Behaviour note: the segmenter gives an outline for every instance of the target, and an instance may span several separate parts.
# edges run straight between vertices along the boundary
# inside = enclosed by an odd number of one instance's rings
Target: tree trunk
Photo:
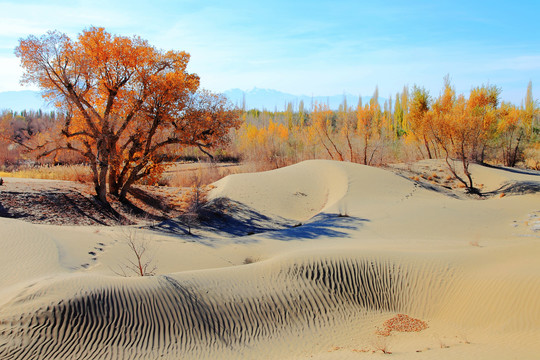
[[[363,154],[364,158],[363,159],[364,165],[368,165],[367,153],[369,144],[367,137],[364,137],[364,145]]]
[[[126,200],[127,194],[135,181],[136,180],[134,176],[130,176],[127,180],[123,185],[120,190],[119,199],[121,202],[125,202]]]
[[[107,196],[107,172],[108,168],[105,164],[101,164],[99,168],[99,182],[97,185],[96,190],[99,200],[103,202],[104,203],[108,203]]]
[[[120,185],[117,178],[118,176],[118,172],[112,165],[109,170],[108,180],[109,188],[109,192],[110,194],[115,196],[119,196],[120,186]]]
[[[99,139],[97,143],[98,152],[96,156],[99,170],[98,171],[98,183],[96,189],[97,195],[100,201],[104,203],[108,203],[107,198],[107,179],[109,164],[109,159],[107,147],[105,139]]]
[[[430,149],[429,144],[426,137],[424,135],[423,140],[424,138],[424,144],[428,154],[429,159],[433,159]]]

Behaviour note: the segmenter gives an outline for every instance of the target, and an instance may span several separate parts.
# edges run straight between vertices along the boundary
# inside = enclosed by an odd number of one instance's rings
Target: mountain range
[[[337,110],[346,97],[348,107],[357,105],[359,97],[351,94],[345,94],[326,96],[318,96],[296,95],[270,89],[253,88],[247,91],[236,89],[227,90],[223,92],[234,105],[247,110],[252,109],[275,111],[273,110],[281,111],[286,110],[289,103],[293,105],[293,110],[297,110],[300,103],[302,101],[306,110],[311,109],[312,104],[326,104],[332,109]],[[25,110],[37,110],[50,111],[54,109],[53,106],[44,101],[38,91],[26,90],[22,91],[14,91],[0,92],[0,111],[5,110],[10,110],[18,112]],[[363,104],[368,103],[371,97],[362,97]],[[380,104],[384,99],[379,98]]]
[[[332,110],[337,110],[346,97],[348,107],[354,107],[358,104],[359,96],[346,93],[337,95],[319,96],[295,95],[270,89],[261,89],[256,87],[246,92],[240,89],[233,89],[224,91],[224,94],[228,97],[231,102],[241,108],[250,109],[254,109],[274,111],[274,110],[281,111],[287,109],[288,104],[291,103],[294,110],[298,109],[298,106],[302,100],[304,104],[304,109],[310,109],[313,104],[327,104]],[[364,104],[370,100],[372,96],[362,96],[362,103]],[[384,101],[384,99],[379,98],[379,102]]]

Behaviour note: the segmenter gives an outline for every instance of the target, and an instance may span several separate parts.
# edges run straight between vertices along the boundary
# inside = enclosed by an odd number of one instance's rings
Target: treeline
[[[467,165],[473,162],[540,168],[540,105],[532,96],[532,82],[528,85],[523,102],[518,106],[500,100],[500,89],[492,85],[483,85],[472,89],[467,96],[457,94],[446,78],[442,90],[436,97],[420,86],[407,87],[381,105],[377,88],[368,103],[349,104],[345,97],[338,110],[330,110],[326,104],[311,104],[308,109],[301,101],[296,107],[289,103],[285,111],[245,110],[241,113],[242,126],[230,132],[228,145],[212,150],[215,160],[254,162],[259,169],[278,168],[308,159],[324,158],[378,166],[394,162],[404,162],[430,158],[443,158],[449,160],[459,160],[464,164],[465,183],[472,187],[472,182],[467,179]],[[56,152],[48,157],[41,157],[35,152],[26,151],[52,133],[62,131],[63,114],[26,111],[19,113],[4,111],[0,117],[0,165],[21,164],[25,159],[41,163],[80,163],[83,159],[72,151]],[[197,148],[180,148],[169,152],[172,160],[206,158]]]
[[[278,112],[252,110],[244,111],[242,127],[232,133],[232,141],[228,150],[238,154],[248,161],[259,161],[264,158],[268,167],[280,167],[307,159],[324,158],[373,165],[430,158],[458,159],[467,165],[471,162],[487,162],[511,166],[519,164],[535,168],[539,166],[540,156],[539,141],[540,137],[539,104],[532,96],[532,83],[529,84],[522,106],[500,101],[500,89],[492,85],[484,85],[472,89],[468,96],[458,95],[446,78],[440,96],[434,97],[422,87],[414,86],[410,89],[406,88],[381,106],[378,101],[379,94],[377,88],[369,103],[349,105],[345,99],[337,111],[330,110],[325,104],[315,104],[307,111],[301,102],[298,108],[293,110],[291,103],[286,111]]]
[[[42,138],[48,137],[51,133],[60,131],[59,126],[63,120],[63,115],[54,111],[44,112],[42,110],[34,111],[30,111],[24,110],[20,112],[16,112],[5,110],[0,113],[0,165],[5,166],[13,166],[20,165],[24,163],[39,164],[51,164],[68,163],[72,164],[82,162],[82,158],[73,153],[67,152],[57,153],[50,157],[41,157],[35,151],[31,151]]]

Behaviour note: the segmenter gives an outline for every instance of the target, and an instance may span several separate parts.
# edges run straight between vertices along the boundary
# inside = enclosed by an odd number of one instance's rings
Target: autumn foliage
[[[299,104],[297,113],[292,111],[293,106],[289,103],[285,112],[250,110],[244,112],[242,126],[234,133],[232,150],[245,160],[259,163],[266,162],[266,168],[276,168],[307,159],[326,158],[341,161],[349,161],[369,165],[382,165],[388,162],[398,162],[416,160],[424,158],[445,158],[449,170],[469,193],[479,193],[469,170],[470,164],[487,162],[513,166],[524,160],[525,149],[537,149],[540,137],[540,110],[538,102],[532,99],[531,83],[528,88],[524,107],[500,102],[500,89],[492,85],[483,85],[472,89],[468,95],[458,95],[447,77],[440,95],[434,99],[425,88],[414,86],[396,95],[394,104],[391,97],[380,106],[377,88],[368,103],[362,104],[361,100],[354,106],[348,106],[346,97],[336,112],[324,104],[312,103],[310,111],[306,111],[303,103]],[[540,159],[528,159],[530,164],[537,164]],[[529,151],[538,158],[538,151]]]
[[[41,157],[51,157],[55,163],[65,157],[66,150],[77,155],[71,159],[89,164],[96,192],[103,201],[107,201],[107,192],[124,200],[132,184],[143,181],[147,184],[158,183],[167,163],[179,156],[199,157],[206,156],[240,159],[257,165],[254,170],[278,168],[308,159],[325,158],[377,166],[392,162],[406,162],[426,158],[443,158],[454,176],[469,193],[478,193],[469,168],[473,162],[540,167],[540,105],[533,97],[530,82],[523,104],[518,106],[500,101],[501,90],[492,84],[474,87],[468,94],[457,94],[447,76],[439,96],[433,96],[425,89],[415,85],[380,102],[378,88],[367,103],[347,104],[347,97],[336,111],[325,104],[288,103],[285,111],[247,110],[240,111],[232,107],[223,96],[200,90],[198,76],[185,71],[190,55],[180,51],[159,51],[138,37],[126,37],[111,35],[101,28],[89,28],[73,40],[62,34],[53,31],[41,37],[32,36],[21,40],[16,52],[25,71],[23,82],[37,84],[58,109],[52,118],[39,125],[14,114],[3,114],[0,123],[0,149],[7,149],[4,162],[17,160],[7,137],[21,148],[35,149]]]
[[[195,146],[206,152],[212,147],[222,145],[226,142],[229,130],[239,125],[237,111],[230,106],[224,97],[199,89],[199,77],[186,71],[189,55],[182,51],[162,51],[154,48],[141,38],[111,35],[102,28],[93,27],[82,32],[75,41],[58,32],[50,32],[40,37],[32,36],[21,40],[15,51],[25,71],[22,82],[38,85],[63,115],[64,120],[53,135],[40,141],[36,147],[43,157],[63,151],[78,152],[90,165],[97,195],[102,201],[107,202],[107,192],[124,200],[132,184],[141,179],[157,178],[164,168],[165,160],[171,158],[171,153],[185,146]]]

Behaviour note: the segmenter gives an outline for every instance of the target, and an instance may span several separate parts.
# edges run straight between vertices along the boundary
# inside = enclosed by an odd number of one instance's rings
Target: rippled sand
[[[0,219],[2,251],[0,257],[0,359],[301,359],[379,358],[389,352],[398,359],[506,359],[510,358],[535,359],[540,349],[540,235],[535,229],[540,213],[540,197],[536,192],[518,193],[482,200],[458,198],[426,188],[386,170],[329,161],[309,161],[279,170],[256,174],[234,175],[217,182],[212,198],[231,201],[227,217],[219,218],[219,231],[206,227],[191,237],[167,224],[143,231],[151,246],[158,271],[156,277],[126,278],[116,275],[114,269],[130,254],[122,239],[123,228],[62,227],[28,224],[18,220]],[[376,335],[385,321],[401,313],[426,322],[429,328],[415,332],[393,332],[388,336]],[[539,175],[498,173],[503,170],[480,168],[477,176],[492,180],[491,187],[505,185],[492,179],[519,184],[539,182]]]

